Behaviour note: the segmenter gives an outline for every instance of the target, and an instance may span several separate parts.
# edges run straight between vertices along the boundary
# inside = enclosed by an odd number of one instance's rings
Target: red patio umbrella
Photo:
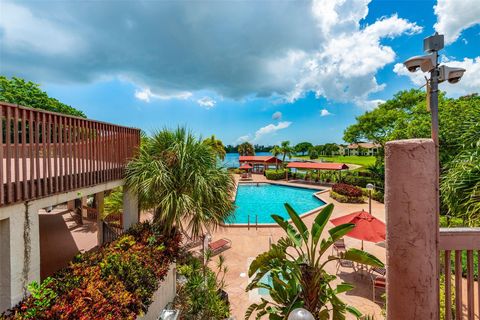
[[[368,241],[376,243],[379,242],[384,241],[386,237],[386,227],[385,223],[369,214],[369,213],[362,210],[362,211],[357,212],[337,218],[330,220],[330,222],[337,226],[343,224],[352,223],[356,225],[350,232],[345,235],[362,241],[362,251],[363,249],[363,241]]]

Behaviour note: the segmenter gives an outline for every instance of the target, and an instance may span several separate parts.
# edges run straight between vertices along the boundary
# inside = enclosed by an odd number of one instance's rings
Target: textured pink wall
[[[437,271],[438,255],[437,251],[438,231],[436,207],[436,181],[435,148],[432,139],[414,139],[388,142],[386,146],[386,191],[387,257],[387,319],[392,320],[403,319],[414,320],[438,319],[438,290]]]

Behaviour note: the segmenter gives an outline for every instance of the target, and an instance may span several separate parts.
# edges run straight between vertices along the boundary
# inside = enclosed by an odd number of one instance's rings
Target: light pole
[[[370,183],[369,182],[366,186],[367,191],[368,189],[369,197],[369,214],[372,214],[372,208],[371,204],[372,198],[372,192],[374,189],[374,185]]]
[[[296,308],[290,313],[287,319],[288,320],[315,320],[314,316],[307,310],[303,308]]]
[[[431,136],[435,146],[435,157],[434,157],[436,173],[436,202],[435,214],[436,226],[436,242],[438,245],[439,239],[439,217],[440,211],[439,188],[439,176],[440,172],[439,153],[439,130],[438,107],[438,84],[445,81],[452,83],[458,83],[466,70],[462,68],[453,68],[443,65],[439,65],[438,60],[438,51],[444,48],[444,35],[436,33],[424,39],[424,51],[429,54],[422,56],[416,56],[409,59],[404,62],[405,67],[411,72],[415,72],[419,70],[430,73],[430,77],[427,81],[427,108],[431,114]],[[437,250],[437,273],[437,284],[434,290],[438,298],[439,296],[439,272],[440,268],[438,254]],[[440,300],[437,299],[437,310],[439,307]]]

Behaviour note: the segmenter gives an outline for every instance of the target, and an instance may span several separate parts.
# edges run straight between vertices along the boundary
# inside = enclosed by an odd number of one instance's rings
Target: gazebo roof
[[[288,163],[287,168],[305,169],[318,170],[340,170],[349,169],[349,168],[346,164],[338,163],[328,163],[308,162],[292,162]]]
[[[251,169],[253,168],[250,164],[246,163],[244,163],[238,168],[241,169]]]
[[[274,163],[276,162],[281,163],[282,161],[273,156],[240,156],[239,158],[239,162],[243,163],[244,162],[257,162],[270,163]]]

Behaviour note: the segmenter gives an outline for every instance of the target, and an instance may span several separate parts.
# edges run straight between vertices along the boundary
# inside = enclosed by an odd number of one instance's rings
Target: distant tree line
[[[448,226],[451,218],[457,218],[461,220],[461,224],[471,226],[480,227],[480,97],[476,94],[455,98],[447,98],[443,92],[439,94],[439,133],[441,177],[441,214],[445,216]],[[351,143],[366,140],[385,146],[386,142],[393,140],[417,138],[431,138],[431,126],[430,113],[426,107],[426,92],[413,89],[408,91],[400,91],[391,99],[380,105],[376,108],[361,115],[356,118],[356,123],[348,127],[344,133],[344,140]],[[383,152],[379,152],[376,165],[378,172],[384,173],[384,161]]]
[[[81,111],[61,102],[54,98],[48,96],[47,93],[40,89],[40,85],[17,77],[13,77],[10,79],[4,76],[0,76],[0,101],[38,109],[40,109],[85,118],[87,116]]]

